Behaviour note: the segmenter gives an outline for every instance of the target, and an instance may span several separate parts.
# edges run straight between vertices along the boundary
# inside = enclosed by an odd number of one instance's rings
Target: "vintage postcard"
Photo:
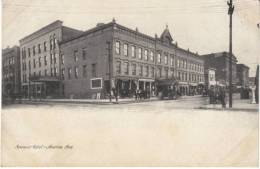
[[[2,10],[1,99],[1,166],[58,167],[83,167],[87,166],[114,167],[224,167],[257,167],[259,163],[259,83],[260,33],[260,0],[92,0],[2,0]]]

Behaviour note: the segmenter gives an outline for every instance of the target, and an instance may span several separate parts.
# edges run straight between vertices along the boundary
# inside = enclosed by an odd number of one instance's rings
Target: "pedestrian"
[[[226,103],[225,98],[226,96],[225,89],[221,88],[220,91],[220,99],[222,106],[222,108],[226,108]]]

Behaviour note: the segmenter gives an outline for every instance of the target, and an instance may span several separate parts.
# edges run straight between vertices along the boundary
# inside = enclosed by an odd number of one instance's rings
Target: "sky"
[[[225,51],[229,51],[229,17],[227,13],[227,0],[2,0],[2,48],[19,44],[19,40],[27,35],[56,20],[62,20],[64,25],[81,30],[87,30],[96,26],[97,23],[109,23],[114,17],[117,23],[133,29],[137,27],[140,32],[154,37],[155,34],[161,35],[167,24],[174,41],[182,48],[201,54],[205,54]],[[260,0],[233,0],[235,7],[233,18],[233,53],[237,58],[239,63],[244,63],[250,67],[250,76],[255,76],[256,66],[259,62],[260,54],[260,28],[257,27],[257,23],[260,23]]]

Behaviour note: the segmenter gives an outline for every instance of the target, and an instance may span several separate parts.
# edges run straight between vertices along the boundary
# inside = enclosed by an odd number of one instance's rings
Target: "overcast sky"
[[[153,36],[157,33],[160,36],[167,23],[174,40],[177,41],[179,46],[185,49],[189,49],[200,54],[204,54],[224,51],[228,51],[229,45],[228,33],[229,17],[227,14],[227,4],[226,0],[2,0],[2,10],[3,23],[2,28],[2,47],[11,46],[19,44],[19,39],[58,19],[63,21],[63,25],[82,30],[86,30],[95,26],[99,22],[109,23],[114,16],[117,23],[133,29],[138,28],[140,32]],[[238,59],[239,63],[244,63],[250,67],[250,76],[255,76],[255,70],[260,58],[260,28],[256,27],[260,20],[260,4],[259,0],[233,0],[235,6],[233,28],[233,52]]]

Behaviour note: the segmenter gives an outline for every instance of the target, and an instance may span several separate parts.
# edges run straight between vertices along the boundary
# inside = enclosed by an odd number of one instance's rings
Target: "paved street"
[[[188,97],[181,100],[171,101],[156,101],[126,104],[108,105],[84,104],[52,104],[48,103],[36,105],[17,105],[5,107],[2,111],[2,119],[3,133],[2,137],[3,151],[3,161],[5,165],[10,166],[16,162],[16,165],[25,166],[53,166],[57,165],[64,166],[199,166],[258,166],[258,111],[237,111],[216,109],[198,109],[206,104],[206,98],[198,97]],[[27,149],[17,148],[17,145],[22,146],[28,146],[32,145],[39,146],[71,146],[74,148],[55,149],[29,148]],[[23,157],[30,155],[30,159]]]

